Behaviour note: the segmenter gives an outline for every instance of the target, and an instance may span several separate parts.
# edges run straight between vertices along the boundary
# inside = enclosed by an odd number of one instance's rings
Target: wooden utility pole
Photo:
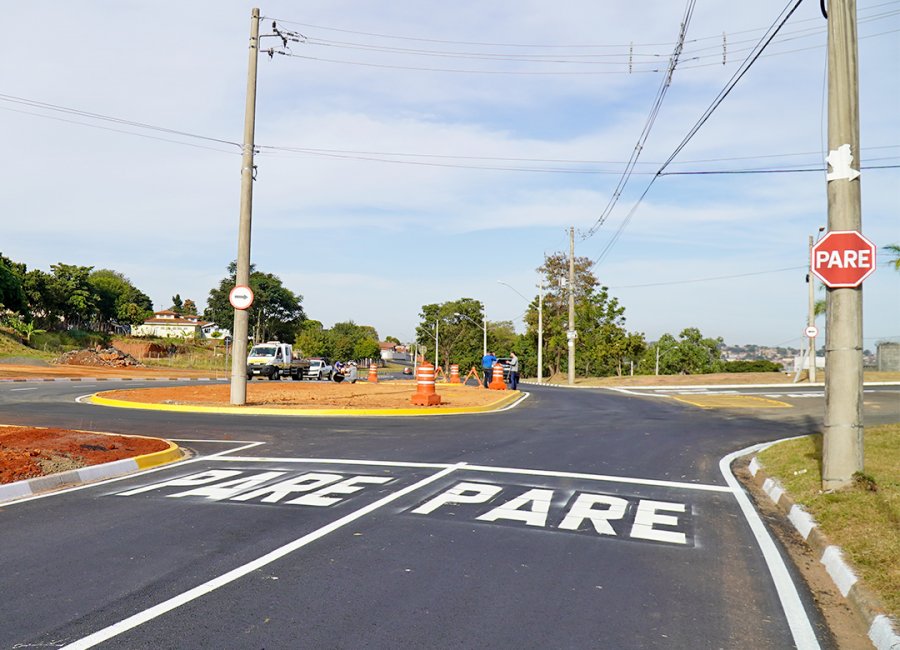
[[[568,330],[567,334],[568,354],[568,385],[574,385],[575,371],[575,339],[577,335],[575,329],[575,277],[574,254],[574,227],[570,227],[570,244],[569,267],[568,290]]]
[[[240,212],[236,276],[236,286],[249,286],[250,268],[250,248],[252,213],[252,198],[254,167],[254,150],[257,66],[259,46],[259,23],[260,13],[258,8],[254,8],[251,13],[248,74],[246,98],[244,134],[242,147]],[[245,309],[235,309],[232,334],[233,338],[230,402],[233,405],[245,405],[247,388],[246,365],[249,322],[249,312]]]
[[[839,489],[852,485],[854,473],[863,470],[862,286],[854,288],[829,288],[827,292],[826,366],[824,439],[823,446],[823,490]],[[827,180],[828,231],[861,231],[861,195],[858,169],[859,155],[858,66],[855,0],[828,0],[828,161],[832,168]]]

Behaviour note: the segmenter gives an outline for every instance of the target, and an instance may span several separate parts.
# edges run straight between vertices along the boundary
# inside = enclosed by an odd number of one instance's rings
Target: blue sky
[[[446,3],[404,0],[386,5],[355,0],[260,4],[267,34],[272,20],[307,37],[286,55],[260,59],[252,261],[303,296],[307,314],[329,325],[348,318],[404,340],[411,339],[421,305],[469,296],[485,302],[488,320],[513,320],[521,331],[525,301],[497,279],[533,296],[543,256],[568,247],[566,227],[577,227],[576,254],[598,259],[613,238],[652,176],[635,173],[613,212],[593,236],[584,237],[602,213],[647,119],[665,68],[686,4],[659,0],[631,3],[519,0]],[[240,155],[232,145],[131,127],[0,100],[7,154],[0,162],[4,255],[41,269],[59,261],[120,270],[164,309],[176,292],[202,304],[236,254]],[[658,180],[594,271],[626,307],[627,326],[652,338],[690,326],[733,343],[801,345],[806,315],[806,238],[826,222],[825,173],[666,176]],[[52,2],[39,0],[7,8],[9,24],[18,25],[0,43],[0,93],[235,142],[242,137],[249,17],[253,2]],[[816,2],[806,2],[678,157],[670,170],[732,170],[821,164],[824,158],[825,25]],[[783,0],[696,3],[682,57],[636,170],[651,173],[669,156],[785,6]],[[891,165],[900,162],[900,1],[859,1],[862,164]],[[878,245],[900,242],[898,169],[872,170],[862,174],[863,232]],[[865,283],[865,344],[900,335],[900,275],[884,265]],[[740,278],[681,282],[753,273]]]

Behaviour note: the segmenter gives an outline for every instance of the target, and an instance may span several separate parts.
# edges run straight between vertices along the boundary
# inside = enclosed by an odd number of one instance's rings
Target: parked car
[[[331,380],[334,371],[333,367],[327,359],[319,358],[314,358],[309,360],[310,365],[307,371],[306,377],[309,379],[320,380]]]

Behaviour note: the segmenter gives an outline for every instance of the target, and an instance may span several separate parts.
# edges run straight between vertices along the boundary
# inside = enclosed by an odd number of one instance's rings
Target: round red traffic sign
[[[876,246],[858,231],[830,231],[812,247],[811,270],[829,288],[850,288],[859,286],[863,280],[875,271]]]
[[[229,292],[229,300],[231,304],[235,309],[244,310],[248,309],[253,304],[254,294],[252,290],[249,286],[237,285]]]
[[[808,326],[805,330],[805,335],[809,338],[815,338],[818,334],[818,328],[815,326]]]

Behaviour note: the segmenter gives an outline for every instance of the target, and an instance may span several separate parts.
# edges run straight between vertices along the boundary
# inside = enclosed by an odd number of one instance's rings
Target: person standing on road
[[[516,390],[519,379],[519,363],[518,358],[515,352],[511,352],[510,359],[508,363],[508,385],[511,390]]]
[[[484,388],[487,388],[491,380],[492,370],[497,358],[492,352],[488,351],[482,358],[482,366],[484,374],[483,381]]]

